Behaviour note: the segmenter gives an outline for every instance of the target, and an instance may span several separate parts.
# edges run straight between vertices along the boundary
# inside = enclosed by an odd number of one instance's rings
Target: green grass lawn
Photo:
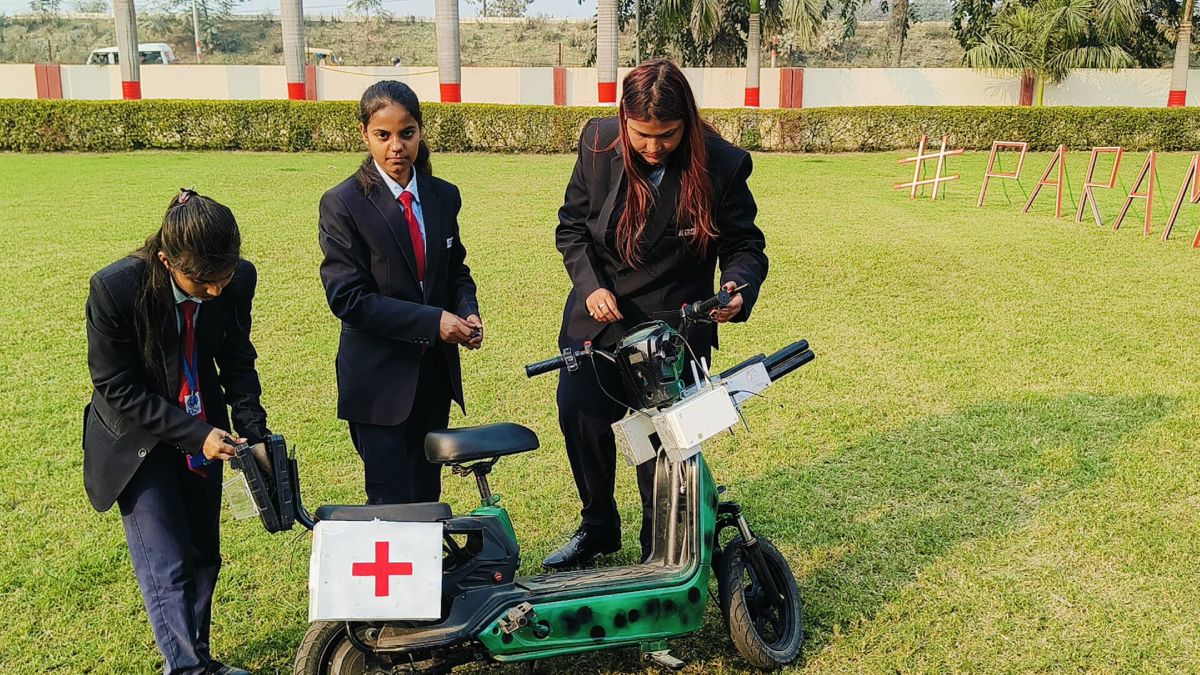
[[[819,357],[747,408],[751,430],[706,449],[715,475],[791,561],[807,606],[806,670],[813,672],[1200,671],[1200,359],[1199,252],[1189,248],[1200,208],[1187,207],[1170,242],[1140,236],[1140,206],[1119,232],[1054,217],[1049,193],[1027,215],[1020,213],[1021,187],[996,182],[984,209],[974,207],[987,154],[951,158],[950,169],[965,176],[942,201],[912,200],[889,186],[906,178],[894,155],[758,156],[753,181],[772,270],[751,323],[724,328],[717,367],[807,337]],[[160,667],[116,513],[95,514],[85,499],[81,477],[80,416],[89,391],[82,307],[90,274],[132,249],[157,226],[167,202],[179,186],[193,186],[231,206],[243,227],[246,254],[260,269],[254,333],[271,427],[297,444],[308,504],[362,501],[361,465],[335,412],[333,359],[339,326],[326,307],[317,273],[316,206],[320,194],[354,169],[358,155],[147,153],[119,155],[0,155],[0,435],[0,672],[152,672]],[[542,449],[501,461],[492,482],[514,515],[527,573],[576,526],[577,502],[553,409],[554,378],[525,380],[521,364],[552,355],[567,281],[553,242],[555,215],[573,159],[569,156],[435,156],[435,170],[463,191],[462,227],[488,328],[486,348],[464,356],[469,415],[456,423],[521,422],[539,432]],[[214,655],[261,672],[287,672],[306,625],[307,532],[269,536],[256,522],[225,519],[223,533],[225,564],[215,603]],[[703,633],[673,646],[694,672],[744,670],[712,610]],[[636,654],[626,651],[549,662],[551,672],[640,671]],[[1157,236],[1189,157],[1162,156]],[[459,510],[473,506],[473,484],[447,474],[445,498]],[[618,494],[627,523],[636,522],[633,471],[621,469]],[[1077,199],[1087,156],[1071,155],[1071,190]],[[1110,223],[1125,192],[1101,193],[1101,206]],[[1027,191],[1048,160],[1031,155],[1023,183]],[[637,533],[628,528],[618,563],[634,560]],[[1128,155],[1121,176],[1128,186],[1142,161]]]

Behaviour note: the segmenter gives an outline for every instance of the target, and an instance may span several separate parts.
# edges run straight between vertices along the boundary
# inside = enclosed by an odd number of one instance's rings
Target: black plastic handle
[[[562,355],[549,359],[526,365],[525,368],[526,375],[530,378],[557,370],[566,366],[566,361]]]
[[[684,306],[682,313],[684,318],[693,318],[706,317],[712,310],[726,307],[732,300],[732,296],[726,289],[721,289],[717,294],[707,300],[695,302]]]

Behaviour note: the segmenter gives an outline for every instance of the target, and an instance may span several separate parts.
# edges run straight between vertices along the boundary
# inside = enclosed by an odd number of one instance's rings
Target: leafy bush
[[[1052,150],[1061,143],[1074,150],[1114,144],[1130,150],[1200,150],[1200,110],[1193,108],[1154,109],[1128,108],[917,107],[912,106],[768,110],[734,109],[706,110],[705,117],[728,139],[750,150],[806,152],[884,151],[912,148],[923,133],[936,143],[944,133],[955,148],[988,149],[994,140],[1028,141],[1034,150]],[[31,152],[64,151],[120,151],[142,149],[321,151],[355,151],[361,149],[355,102],[229,101],[144,100],[140,101],[61,101],[0,99],[0,150]],[[588,118],[615,114],[614,108],[425,103],[423,109],[427,138],[435,151],[556,153],[574,151],[580,129]]]

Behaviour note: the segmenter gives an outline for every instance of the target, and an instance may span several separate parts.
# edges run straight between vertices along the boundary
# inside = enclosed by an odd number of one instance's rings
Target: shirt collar
[[[406,191],[412,193],[415,202],[419,204],[421,200],[419,194],[415,168],[412,170],[408,186],[402,186],[384,171],[377,162],[374,162],[375,167],[389,189],[392,193],[394,199],[399,199],[400,194]]]
[[[190,300],[198,304],[202,304],[205,300],[198,299],[187,294],[177,285],[172,275],[170,278],[175,304],[177,305],[185,301]]]

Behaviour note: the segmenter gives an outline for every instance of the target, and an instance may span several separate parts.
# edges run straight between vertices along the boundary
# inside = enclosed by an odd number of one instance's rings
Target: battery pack
[[[671,455],[680,456],[693,454],[700,444],[735,425],[740,419],[728,389],[722,385],[717,385],[690,396],[653,416],[653,423],[663,447]]]

